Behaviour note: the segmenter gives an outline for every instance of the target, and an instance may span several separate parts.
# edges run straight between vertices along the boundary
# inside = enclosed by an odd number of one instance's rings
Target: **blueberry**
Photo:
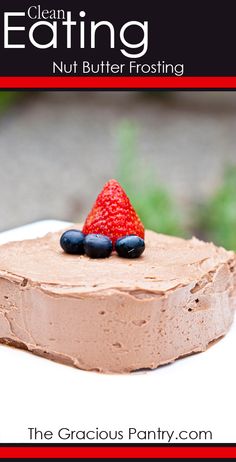
[[[68,230],[63,233],[60,239],[60,244],[62,248],[66,253],[71,254],[75,254],[80,255],[84,254],[84,240],[85,236],[81,231],[73,229],[69,230]]]
[[[88,234],[85,238],[84,242],[85,254],[91,258],[105,258],[109,257],[112,251],[112,241],[106,236],[98,234]]]
[[[118,239],[115,245],[115,249],[119,256],[125,258],[138,258],[143,252],[145,248],[145,243],[143,239],[135,235],[129,235]]]

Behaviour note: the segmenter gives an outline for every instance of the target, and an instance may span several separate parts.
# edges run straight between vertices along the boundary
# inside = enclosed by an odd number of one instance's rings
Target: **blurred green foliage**
[[[15,91],[0,91],[0,112],[7,110],[9,107],[19,99],[22,93]]]
[[[203,205],[200,214],[200,227],[203,231],[206,238],[217,244],[236,251],[236,166],[234,165],[226,167],[221,185],[218,188],[206,204]]]
[[[118,168],[118,179],[128,195],[134,207],[146,228],[163,233],[172,235],[183,236],[186,234],[181,223],[180,213],[177,207],[167,189],[162,186],[157,180],[156,175],[153,174],[152,167],[138,157],[137,138],[137,130],[130,122],[123,122],[119,131],[119,144],[120,154]]]

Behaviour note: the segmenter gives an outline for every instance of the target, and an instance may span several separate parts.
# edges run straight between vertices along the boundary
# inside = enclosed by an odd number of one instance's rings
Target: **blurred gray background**
[[[236,131],[236,92],[173,92],[165,93],[123,92],[36,92],[26,95],[1,114],[0,123],[0,230],[6,229],[40,219],[53,218],[72,220],[82,219],[105,181],[112,177],[116,176],[117,160],[119,156],[118,127],[125,120],[131,121],[137,127],[137,145],[139,154],[152,169],[154,174],[169,191],[173,192],[176,199],[184,211],[194,202],[199,203],[214,190],[222,173],[223,166],[226,161],[235,161]]]

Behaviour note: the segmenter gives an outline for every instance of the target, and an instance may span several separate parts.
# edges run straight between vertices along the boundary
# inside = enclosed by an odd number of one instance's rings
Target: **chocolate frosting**
[[[119,258],[115,253],[108,259],[94,260],[84,256],[66,255],[59,246],[60,233],[51,233],[42,238],[10,243],[0,246],[0,338],[2,342],[24,347],[35,353],[85,369],[113,372],[123,372],[144,368],[154,368],[186,354],[204,350],[210,342],[226,333],[232,321],[235,304],[235,253],[195,239],[187,240],[146,231],[146,252],[138,259],[130,260]]]

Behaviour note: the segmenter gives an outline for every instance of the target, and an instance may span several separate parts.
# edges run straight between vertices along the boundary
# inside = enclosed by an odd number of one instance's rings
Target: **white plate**
[[[20,350],[0,345],[0,442],[97,442],[109,442],[108,439],[87,440],[79,439],[59,439],[58,430],[65,427],[71,431],[106,430],[123,432],[123,439],[116,442],[150,442],[163,443],[168,442],[167,432],[161,435],[160,431],[175,432],[170,442],[236,442],[236,428],[235,424],[236,406],[235,402],[236,372],[236,325],[235,322],[228,335],[204,353],[191,356],[153,371],[126,375],[105,375],[83,371],[49,361]],[[42,221],[0,234],[0,243],[42,236],[47,232],[62,229],[68,223],[56,221]],[[53,432],[53,438],[49,440],[43,439],[30,439],[29,427],[35,427],[39,430]],[[185,440],[179,439],[179,431],[205,431],[212,431],[212,439],[205,440],[202,433],[202,438],[191,439],[186,433],[181,433]],[[152,438],[144,440],[145,435],[142,431],[155,431],[156,439]],[[133,428],[141,432],[129,438],[129,428]],[[196,437],[196,433],[191,433],[192,438]],[[84,436],[79,432],[78,437]]]

